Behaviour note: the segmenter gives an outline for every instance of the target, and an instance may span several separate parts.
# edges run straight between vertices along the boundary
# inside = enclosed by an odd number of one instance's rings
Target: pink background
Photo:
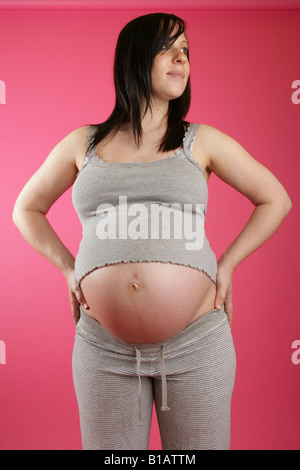
[[[104,120],[113,108],[114,100],[112,73],[114,48],[121,28],[134,17],[153,11],[173,12],[186,19],[191,50],[192,105],[188,117],[191,122],[205,122],[232,136],[256,159],[270,169],[285,187],[293,202],[293,208],[276,233],[259,249],[238,266],[233,277],[234,317],[232,331],[237,354],[237,373],[232,402],[232,449],[300,449],[300,365],[292,362],[292,343],[300,338],[300,321],[297,294],[299,287],[299,156],[300,93],[291,87],[296,79],[300,90],[300,2],[262,2],[267,9],[261,9],[257,2],[241,2],[237,4],[232,2],[207,2],[151,2],[143,2],[143,9],[134,2],[112,2],[110,11],[106,3],[86,2],[86,9],[77,1],[73,10],[68,7],[71,2],[61,2],[65,9],[55,9],[52,2],[44,2],[50,9],[34,9],[36,2],[23,2],[24,10],[19,9],[21,1],[10,3],[11,10],[3,9],[9,2],[0,2],[0,78],[6,84],[6,104],[0,104],[1,202],[1,287],[0,340],[6,345],[6,364],[0,364],[0,449],[81,449],[81,443],[77,405],[72,380],[71,362],[74,334],[66,282],[60,272],[26,243],[12,222],[13,205],[21,189],[57,143],[72,130],[83,125]],[[206,232],[218,259],[248,220],[254,207],[248,200],[213,174],[209,182],[209,200]],[[81,236],[81,228],[72,204],[69,189],[51,209],[48,218],[63,241],[75,255]],[[160,439],[154,413],[149,449],[160,449]]]

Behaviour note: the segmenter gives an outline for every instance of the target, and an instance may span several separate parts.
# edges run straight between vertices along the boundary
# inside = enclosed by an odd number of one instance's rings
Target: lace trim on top
[[[208,276],[211,281],[216,285],[216,281],[213,276],[213,275],[209,273],[207,269],[203,268],[199,268],[198,266],[187,263],[181,263],[173,261],[169,259],[158,259],[160,260],[154,259],[147,259],[137,258],[139,259],[131,258],[123,258],[121,259],[112,261],[102,264],[94,266],[93,268],[83,273],[77,281],[77,287],[81,289],[81,283],[83,279],[93,272],[104,267],[122,263],[124,264],[137,263],[155,263],[153,262],[182,266],[187,267],[198,270]]]
[[[101,166],[120,166],[124,167],[147,166],[157,165],[169,160],[173,160],[178,158],[182,159],[184,151],[188,151],[189,155],[189,159],[203,172],[203,171],[199,165],[194,159],[192,155],[191,151],[194,141],[198,124],[194,124],[190,123],[187,128],[184,135],[183,140],[183,147],[179,149],[173,154],[169,157],[164,158],[157,160],[144,161],[132,162],[115,162],[105,161],[99,157],[95,152],[95,148],[92,149],[86,156],[81,169],[78,173],[80,173],[88,164],[92,162],[100,165]],[[88,142],[90,143],[93,131],[91,126],[89,132]]]

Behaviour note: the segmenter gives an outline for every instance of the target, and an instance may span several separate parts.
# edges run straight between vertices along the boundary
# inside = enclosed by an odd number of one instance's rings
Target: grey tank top
[[[189,124],[184,136],[182,148],[169,157],[158,160],[133,162],[109,162],[103,160],[96,155],[94,148],[87,153],[82,168],[78,173],[72,189],[72,202],[82,225],[82,238],[75,262],[75,275],[78,286],[86,275],[101,267],[118,263],[139,262],[160,262],[177,264],[201,270],[216,284],[217,266],[216,257],[206,237],[204,225],[208,199],[208,187],[203,171],[192,155],[192,149],[197,129],[199,124]],[[89,126],[89,142],[96,128]]]

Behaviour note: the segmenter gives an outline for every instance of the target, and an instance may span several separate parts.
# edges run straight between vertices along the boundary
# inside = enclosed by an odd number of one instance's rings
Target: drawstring
[[[141,353],[140,350],[137,348],[135,348],[136,352],[137,366],[138,377],[139,381],[138,396],[138,417],[139,425],[142,425],[142,390],[141,385],[140,366]]]
[[[162,402],[161,411],[169,411],[170,409],[167,404],[167,384],[165,372],[164,355],[164,344],[160,351],[161,378],[162,382]],[[135,347],[137,363],[137,370],[139,383],[138,388],[138,417],[139,425],[143,425],[142,418],[142,388],[140,372],[141,353],[139,349]]]
[[[164,345],[163,345],[160,352],[161,373],[162,387],[162,402],[161,411],[169,411],[170,409],[167,405],[167,384],[165,372],[164,361]]]

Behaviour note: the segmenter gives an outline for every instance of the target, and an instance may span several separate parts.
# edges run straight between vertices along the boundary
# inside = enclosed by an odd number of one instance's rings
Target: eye
[[[161,50],[165,52],[166,52],[171,49],[171,45],[170,45],[166,43],[162,46]],[[190,54],[189,53],[189,48],[187,47],[182,47],[180,50],[186,55]]]
[[[161,49],[165,51],[169,50],[170,48],[169,44],[165,43],[162,47]]]
[[[180,49],[182,50],[184,54],[188,55],[189,51],[188,47],[184,47]]]

